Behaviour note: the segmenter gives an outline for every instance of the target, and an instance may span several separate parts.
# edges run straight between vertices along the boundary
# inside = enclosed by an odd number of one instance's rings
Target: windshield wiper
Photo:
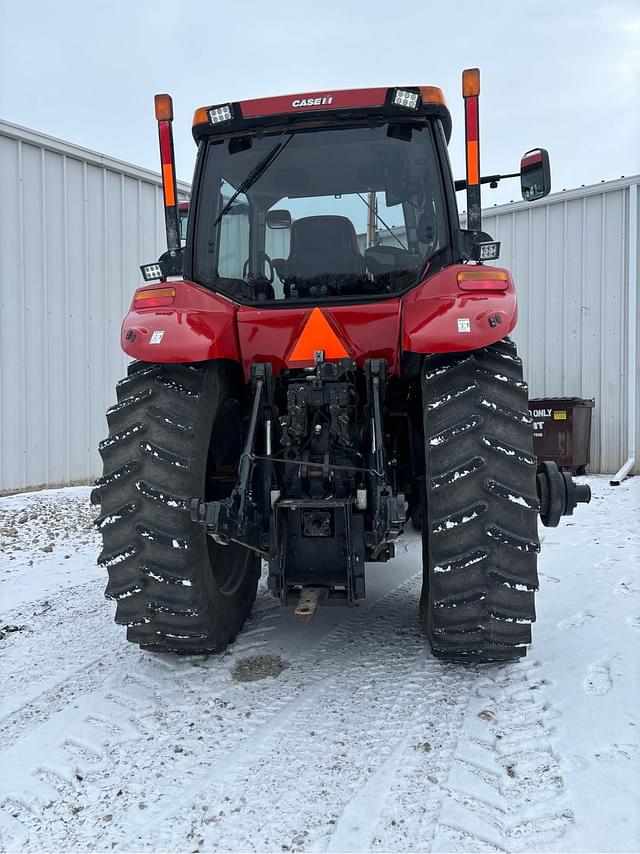
[[[266,154],[243,180],[224,206],[213,223],[213,227],[217,226],[223,217],[231,207],[239,195],[245,193],[257,181],[280,154],[288,144],[296,132],[291,130],[288,135],[287,139],[283,141],[282,138]]]
[[[403,250],[407,251],[407,248],[392,230],[380,216],[374,206],[369,203],[362,194],[356,193],[358,196],[368,208],[372,212],[376,218],[396,241],[398,242]]]

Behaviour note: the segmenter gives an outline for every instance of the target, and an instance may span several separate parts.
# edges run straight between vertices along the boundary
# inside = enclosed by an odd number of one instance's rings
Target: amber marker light
[[[463,70],[463,79],[462,83],[463,93],[463,97],[469,97],[478,96],[480,93],[480,70],[477,68]]]
[[[173,112],[172,99],[169,94],[157,94],[154,96],[155,112],[155,116],[158,121],[173,121]]]
[[[458,286],[463,290],[507,290],[509,282],[509,277],[507,272],[503,270],[498,270],[488,267],[482,267],[481,269],[477,269],[461,271],[457,275]]]
[[[439,87],[431,86],[421,86],[420,91],[423,104],[424,103],[434,103],[442,105],[446,105],[444,94]]]
[[[192,124],[193,126],[201,124],[209,124],[209,119],[208,108],[202,107],[195,110]]]
[[[143,290],[139,290],[135,295],[133,305],[134,308],[148,308],[171,305],[175,299],[176,291],[174,287],[169,287],[165,288],[156,288]]]

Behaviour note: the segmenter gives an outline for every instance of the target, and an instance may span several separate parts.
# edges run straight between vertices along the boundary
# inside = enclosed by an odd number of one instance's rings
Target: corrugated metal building
[[[164,235],[159,175],[14,125],[0,122],[0,362],[0,491],[90,480],[101,470],[96,445],[106,432],[104,410],[113,402],[115,381],[125,373],[126,358],[119,349],[119,327],[139,279],[138,264],[155,259],[163,249]],[[485,229],[502,241],[502,262],[513,270],[520,294],[520,322],[516,335],[526,364],[533,396],[568,394],[596,398],[592,447],[592,470],[615,471],[627,457],[627,308],[629,292],[629,260],[637,243],[637,177],[553,195],[538,203],[507,205],[485,211]],[[631,216],[630,199],[635,199],[636,217]],[[189,186],[180,185],[181,195],[187,195]],[[637,269],[631,286],[637,288]]]
[[[0,185],[3,194],[0,209],[0,491],[50,484],[76,482],[94,478],[99,469],[96,444],[105,433],[105,409],[114,397],[114,383],[125,371],[126,359],[119,346],[119,327],[140,278],[138,264],[156,259],[162,251],[164,236],[160,182],[158,174],[8,123],[0,122]],[[188,185],[181,185],[182,198],[189,191]]]
[[[633,282],[629,278],[638,242],[638,176],[552,195],[535,204],[519,203],[486,210],[482,228],[502,243],[500,263],[511,269],[518,289],[519,322],[514,335],[526,367],[531,397],[564,396],[595,398],[592,433],[591,470],[614,473],[625,461],[628,447],[628,323],[629,287],[638,292],[637,262]],[[640,396],[636,396],[636,450],[640,449]],[[636,301],[636,336],[640,327],[640,315]],[[636,471],[640,471],[640,458],[636,452]],[[635,205],[635,218],[629,206]]]

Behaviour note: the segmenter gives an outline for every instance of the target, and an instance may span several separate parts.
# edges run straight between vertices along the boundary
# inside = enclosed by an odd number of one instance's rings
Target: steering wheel
[[[266,279],[271,284],[274,282],[274,267],[270,258],[265,252],[261,251],[257,253],[259,263],[261,260],[263,271],[260,277]],[[249,258],[244,262],[243,269],[243,278],[247,278],[249,267]],[[269,274],[268,276],[264,274],[264,269],[265,261],[268,265],[269,269]]]

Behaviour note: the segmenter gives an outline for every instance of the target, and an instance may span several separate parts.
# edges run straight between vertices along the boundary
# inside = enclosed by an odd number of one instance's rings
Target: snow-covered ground
[[[104,576],[95,563],[98,546],[86,487],[0,498],[0,851],[135,851],[636,851],[640,850],[640,477],[611,489],[605,477],[589,477],[595,499],[556,529],[542,529],[541,586],[533,645],[525,662],[493,667],[446,666],[432,659],[416,620],[420,565],[417,534],[407,535],[393,563],[369,567],[367,604],[353,610],[323,607],[312,624],[299,624],[261,589],[251,619],[231,649],[222,656],[182,658],[144,653],[125,643],[123,629],[112,624],[113,604],[103,600]]]

